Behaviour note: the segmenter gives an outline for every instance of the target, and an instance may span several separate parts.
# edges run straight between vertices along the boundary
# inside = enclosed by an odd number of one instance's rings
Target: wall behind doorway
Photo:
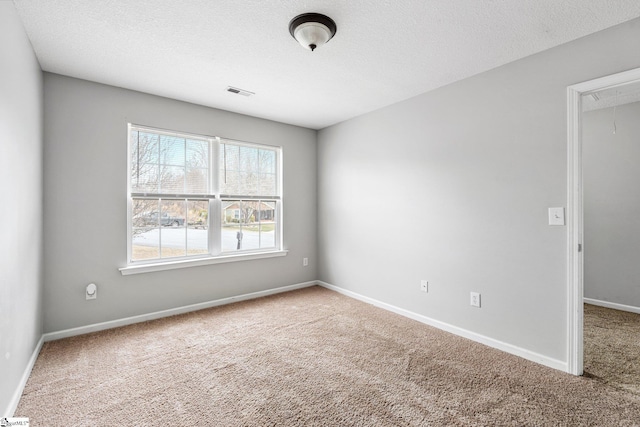
[[[640,102],[617,106],[615,113],[616,131],[614,135],[614,108],[583,112],[584,221],[584,294],[585,298],[640,308]]]

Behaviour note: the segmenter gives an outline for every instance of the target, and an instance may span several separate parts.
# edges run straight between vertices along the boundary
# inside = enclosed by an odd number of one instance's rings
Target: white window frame
[[[128,123],[127,130],[127,266],[118,269],[124,275],[134,274],[214,264],[285,256],[288,251],[283,249],[282,198],[282,147],[264,144],[250,143],[221,137],[193,134]],[[209,141],[209,187],[211,191],[208,195],[131,193],[131,153],[132,147],[130,139],[132,130],[140,130],[161,135]],[[133,199],[138,198],[146,198],[165,200],[209,200],[208,229],[208,242],[209,254],[204,254],[146,260],[132,260],[133,250]],[[273,150],[276,154],[276,176],[277,194],[262,198],[253,196],[235,195],[224,195],[220,193],[219,173],[220,157],[219,159],[220,146],[225,143],[241,146]],[[222,201],[229,199],[251,201],[275,202],[275,248],[238,250],[230,252],[222,252],[222,229],[221,225]]]

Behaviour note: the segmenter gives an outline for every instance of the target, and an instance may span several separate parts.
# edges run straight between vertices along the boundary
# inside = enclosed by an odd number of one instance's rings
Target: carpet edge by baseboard
[[[89,333],[105,330],[128,325],[190,312],[247,300],[248,300],[318,285],[316,280],[264,290],[200,303],[199,303],[124,318],[73,328],[43,334],[44,341],[46,342]]]
[[[609,308],[633,313],[640,314],[640,307],[631,306],[612,302],[595,299],[589,298],[584,298],[583,301],[589,304]]]
[[[6,417],[13,417],[19,403],[21,397],[36,361],[42,347],[44,343],[44,335],[42,335],[39,340],[34,349],[25,369],[18,385],[4,413]]]
[[[443,322],[428,317],[363,295],[322,281],[317,281],[318,285],[342,294],[417,321],[453,334],[523,358],[545,366],[565,372],[568,372],[568,366],[567,362],[559,360],[504,342]]]

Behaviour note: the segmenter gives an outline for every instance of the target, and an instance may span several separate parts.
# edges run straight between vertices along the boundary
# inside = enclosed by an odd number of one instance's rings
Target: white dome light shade
[[[299,25],[294,32],[294,38],[304,47],[313,51],[317,46],[321,46],[329,40],[330,32],[326,26],[315,22],[310,22]]]
[[[306,13],[293,18],[290,23],[289,28],[291,35],[304,47],[312,51],[326,43],[335,35],[337,28],[335,22],[327,16],[315,13]]]

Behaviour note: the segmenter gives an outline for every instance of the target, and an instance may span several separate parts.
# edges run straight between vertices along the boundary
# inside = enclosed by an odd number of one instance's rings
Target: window
[[[280,183],[281,149],[276,147],[238,142],[216,137],[183,134],[138,126],[129,125],[129,233],[129,265],[154,264],[205,258],[221,258],[238,255],[281,251],[281,187]]]

